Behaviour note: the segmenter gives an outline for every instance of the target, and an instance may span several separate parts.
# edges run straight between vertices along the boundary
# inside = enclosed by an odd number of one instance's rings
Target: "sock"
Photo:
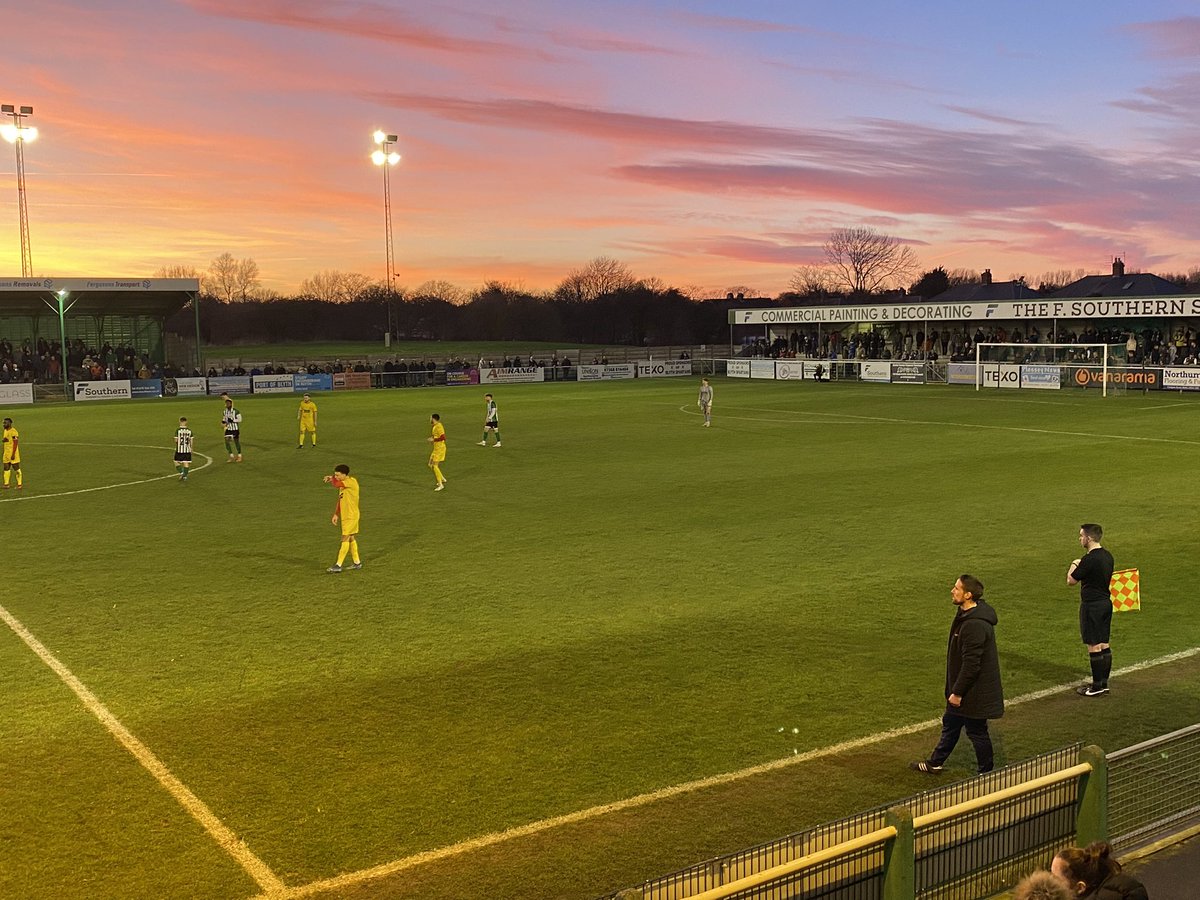
[[[436,479],[438,484],[440,484],[445,480],[438,465],[434,464],[432,468]]]
[[[1112,667],[1112,657],[1111,648],[1106,648],[1099,653],[1101,658],[1100,673],[1102,677],[1100,682],[1101,686],[1107,686]]]
[[[488,433],[485,429],[482,435],[482,442],[486,444],[487,440]]]
[[[5,469],[3,472],[3,482],[5,486],[9,485],[11,476],[11,470]]]
[[[233,441],[238,455],[241,455],[242,451],[240,444],[240,438],[234,438]]]
[[[498,429],[496,429],[494,433],[496,439],[496,443],[500,443],[501,441],[500,433]]]
[[[311,444],[315,447],[317,443],[317,435],[315,430],[311,432]]]
[[[350,546],[348,542],[342,542],[340,545],[337,561],[337,566],[342,566]]]
[[[304,433],[302,430],[299,434],[299,446],[303,447],[304,443]]]
[[[16,483],[19,488],[23,483],[23,474],[21,469],[16,469]]]
[[[359,564],[361,561],[356,540],[352,539],[349,543],[352,559],[354,564]]]
[[[1099,652],[1089,653],[1089,658],[1091,669],[1093,686],[1098,687],[1102,686],[1106,677],[1103,660],[1104,656],[1103,650]]]
[[[228,455],[233,456],[232,441],[228,437],[225,441],[225,443]]]
[[[176,468],[176,473],[182,475],[183,473],[183,468],[181,465],[177,465]]]

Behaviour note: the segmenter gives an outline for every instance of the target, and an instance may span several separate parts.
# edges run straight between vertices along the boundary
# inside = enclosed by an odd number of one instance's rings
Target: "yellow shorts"
[[[3,458],[3,464],[21,464],[20,455],[19,451],[13,454],[5,454]]]
[[[343,537],[355,535],[359,532],[359,518],[355,517],[351,519],[342,519],[341,524]]]
[[[434,449],[430,456],[429,461],[431,465],[445,461],[446,457],[446,451],[444,447]]]

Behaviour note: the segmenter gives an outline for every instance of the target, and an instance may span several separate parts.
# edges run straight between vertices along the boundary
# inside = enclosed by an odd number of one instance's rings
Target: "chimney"
[[[981,283],[984,285],[992,285],[992,274],[990,269],[984,269],[981,275]]]
[[[1120,257],[1115,257],[1112,266],[1112,272],[1114,277],[1123,277],[1125,273],[1125,269],[1123,261]]]

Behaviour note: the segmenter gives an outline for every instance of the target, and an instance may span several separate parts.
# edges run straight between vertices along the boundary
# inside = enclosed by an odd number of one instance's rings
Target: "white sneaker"
[[[501,447],[501,443],[499,442],[498,442],[493,446],[496,448],[497,448]]]
[[[434,489],[435,492],[444,490],[444,483],[439,483]]]
[[[482,446],[487,446],[487,444],[486,440],[482,440],[484,441],[477,442],[477,445]]]

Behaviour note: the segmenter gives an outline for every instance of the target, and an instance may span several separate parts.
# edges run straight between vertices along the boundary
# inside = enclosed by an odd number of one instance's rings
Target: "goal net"
[[[1035,389],[1056,389],[1074,387],[1098,390],[1104,397],[1111,391],[1124,391],[1129,381],[1126,366],[1125,345],[1075,343],[1071,344],[991,343],[986,342],[975,345],[975,390],[990,388]]]

